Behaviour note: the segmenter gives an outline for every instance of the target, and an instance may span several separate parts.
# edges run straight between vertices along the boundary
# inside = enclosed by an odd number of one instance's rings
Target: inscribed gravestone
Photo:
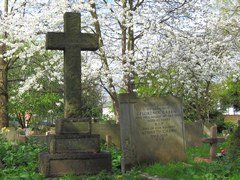
[[[185,152],[185,148],[184,129],[182,107],[182,102],[178,98],[170,96],[169,97],[138,99],[132,94],[122,94],[120,97],[121,112],[120,123],[121,141],[123,154],[122,165],[122,170],[125,171],[131,168],[131,166],[135,164],[159,162],[166,163],[170,161],[181,160],[185,160],[186,157]]]

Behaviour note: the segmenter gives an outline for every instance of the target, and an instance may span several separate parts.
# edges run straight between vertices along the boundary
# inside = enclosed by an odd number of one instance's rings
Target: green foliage
[[[230,136],[230,138],[228,140],[228,154],[226,158],[226,162],[228,162],[229,166],[229,170],[232,171],[236,171],[234,172],[240,173],[240,168],[238,169],[234,168],[236,167],[240,167],[240,127],[236,127],[234,131]]]
[[[46,145],[41,145],[35,141],[30,139],[27,143],[23,144],[13,144],[9,142],[8,142],[1,138],[0,141],[0,159],[3,163],[4,164],[4,168],[0,171],[0,179],[42,179],[38,172],[38,154],[43,151],[47,150],[45,149]]]
[[[122,156],[120,149],[115,146],[108,147],[103,144],[102,144],[101,148],[103,152],[104,151],[109,152],[111,154],[112,160],[112,168],[113,172],[119,172],[121,165],[121,154]]]
[[[232,122],[224,122],[223,127],[224,127],[229,131],[227,132],[231,132],[236,128],[236,124]]]
[[[236,110],[240,110],[240,77],[235,75],[234,77],[234,75],[230,77],[223,83],[223,87],[224,86],[228,87],[226,88],[222,91],[221,91],[220,95],[220,99],[221,103],[223,109],[227,109],[225,108],[233,106]]]
[[[16,120],[16,114],[19,113],[24,115],[25,111],[30,111],[34,115],[31,119],[31,124],[35,124],[44,120],[47,120],[52,122],[56,119],[63,117],[63,108],[64,110],[63,103],[59,101],[63,98],[63,93],[59,92],[51,92],[51,89],[41,92],[39,92],[34,90],[25,92],[18,98],[11,98],[8,105],[8,109],[10,116],[12,120]],[[96,86],[84,83],[83,88],[83,96],[82,100],[83,108],[83,112],[86,112],[81,116],[86,117],[92,117],[96,118],[100,117],[102,113],[101,96],[100,90]]]
[[[203,145],[199,147],[189,147],[187,150],[187,154],[188,162],[193,162],[191,163],[195,162],[193,161],[195,157],[208,157],[209,155],[209,144],[203,143],[205,144],[201,144]]]
[[[97,180],[110,180],[114,179],[119,180],[136,180],[140,178],[139,175],[144,172],[150,175],[174,179],[197,179],[202,180],[209,179],[207,180],[224,179],[236,179],[240,178],[240,152],[239,148],[234,148],[234,155],[231,159],[227,156],[210,163],[197,163],[192,160],[196,157],[209,157],[209,144],[204,144],[199,147],[192,147],[187,149],[187,156],[188,158],[186,162],[173,162],[165,165],[161,164],[156,164],[146,167],[136,167],[125,174],[121,174],[120,168],[121,152],[117,147],[106,147],[103,143],[102,145],[101,150],[110,152],[112,156],[113,173],[110,174],[103,171],[96,175],[92,176],[84,176],[78,177],[71,173],[59,178],[61,180]],[[0,172],[0,179],[43,179],[37,170],[38,162],[37,163],[39,153],[46,150],[46,146],[42,146],[33,139],[24,144],[12,144],[0,138],[0,157],[5,167]],[[232,138],[237,136],[240,131],[235,131],[235,135],[233,135],[229,142],[224,143],[217,145],[220,147],[229,148],[229,152],[231,152],[229,145],[231,146]]]
[[[223,177],[227,177],[228,175],[224,168],[223,169],[221,165],[220,167],[218,162],[208,163],[198,163],[190,164],[179,162],[175,163],[171,163],[166,165],[158,164],[145,168],[145,172],[151,175],[156,175],[160,177],[165,177],[173,179],[218,179],[218,178],[222,179]]]
[[[62,116],[63,112],[63,104],[59,102],[60,106],[55,105],[57,104],[62,97],[61,94],[48,92],[42,93],[36,91],[32,91],[30,92],[26,92],[18,99],[12,99],[9,103],[9,112],[12,117],[15,118],[17,112],[23,114],[27,111],[29,111],[35,115],[36,115],[33,120],[33,121],[47,119],[51,119],[51,120]],[[49,110],[51,110],[51,113],[49,113]]]
[[[217,124],[215,125],[220,126],[224,124],[224,117],[222,112],[218,110],[214,109],[216,110],[212,110],[209,114],[209,119],[212,124]]]
[[[84,112],[83,116],[86,117],[98,118],[102,116],[102,96],[101,89],[95,84],[90,82],[92,82],[91,78],[82,83],[82,96],[83,112]]]

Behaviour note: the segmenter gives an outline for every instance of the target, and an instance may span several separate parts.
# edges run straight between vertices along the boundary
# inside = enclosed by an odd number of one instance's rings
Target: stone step
[[[96,153],[100,152],[100,135],[94,134],[90,135],[86,134],[67,134],[65,135],[48,135],[49,151],[50,154],[59,153],[70,153],[89,152]]]
[[[107,172],[111,172],[111,155],[107,153],[102,152],[100,153],[75,153],[61,154],[57,154],[41,153],[39,156],[39,165],[40,163],[39,169],[40,173],[46,177],[50,177],[63,176],[69,173],[73,173],[76,175],[91,175],[96,174],[104,170]]]
[[[82,118],[64,118],[56,120],[55,128],[56,134],[79,134],[77,133],[86,134],[91,134],[91,121],[90,119]]]

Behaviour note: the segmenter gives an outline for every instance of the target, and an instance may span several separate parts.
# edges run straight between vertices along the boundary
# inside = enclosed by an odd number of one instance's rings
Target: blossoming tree
[[[48,31],[60,31],[63,27],[62,15],[66,11],[72,11],[81,12],[82,16],[83,31],[92,32],[99,34],[99,50],[95,53],[86,52],[82,55],[84,60],[83,69],[83,80],[90,76],[95,79],[94,83],[101,85],[109,95],[113,103],[114,111],[117,122],[119,118],[119,105],[117,93],[120,90],[127,92],[138,92],[141,85],[136,83],[136,78],[140,79],[149,77],[149,73],[157,70],[163,72],[170,72],[169,76],[161,76],[157,73],[153,73],[153,77],[143,82],[148,85],[154,77],[159,83],[174,80],[174,83],[167,86],[167,90],[159,86],[164,91],[168,92],[172,89],[178,89],[183,91],[174,95],[190,94],[196,98],[194,110],[200,112],[198,103],[201,99],[209,96],[209,83],[229,72],[223,69],[233,63],[232,58],[236,55],[231,55],[230,48],[231,44],[218,33],[218,29],[213,28],[217,23],[216,18],[207,18],[209,15],[206,5],[197,0],[178,0],[174,1],[142,0],[125,0],[117,1],[96,0],[80,1],[64,0],[54,1],[40,0],[32,1],[28,1],[17,1],[13,4],[10,4],[10,9],[7,16],[1,15],[0,32],[6,32],[8,36],[1,36],[0,41],[6,43],[8,47],[4,56],[5,60],[9,62],[9,69],[15,67],[22,71],[21,79],[23,80],[16,89],[16,94],[18,97],[25,92],[31,89],[40,91],[46,87],[46,81],[60,85],[63,83],[62,68],[63,65],[60,52],[54,53],[47,52],[44,47],[45,39],[45,33]],[[168,71],[172,68],[175,71]]]

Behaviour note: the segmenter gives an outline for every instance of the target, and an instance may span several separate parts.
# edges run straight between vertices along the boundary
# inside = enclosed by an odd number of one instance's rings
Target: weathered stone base
[[[50,135],[48,136],[49,146],[49,150],[50,154],[59,153],[71,153],[78,152],[76,153],[83,152],[97,153],[100,152],[100,135],[94,134],[90,135],[78,134],[69,134],[65,135]]]
[[[64,118],[56,120],[56,126],[55,124],[56,130],[55,128],[56,134],[79,134],[77,133],[86,134],[90,134],[91,130],[91,121],[90,119],[70,118]]]
[[[39,156],[39,160],[40,168],[39,166],[40,173],[44,175],[46,177],[50,177],[63,176],[69,173],[73,173],[76,175],[88,175],[96,174],[104,170],[108,172],[111,172],[111,155],[107,153],[85,153],[57,154],[41,153]]]

